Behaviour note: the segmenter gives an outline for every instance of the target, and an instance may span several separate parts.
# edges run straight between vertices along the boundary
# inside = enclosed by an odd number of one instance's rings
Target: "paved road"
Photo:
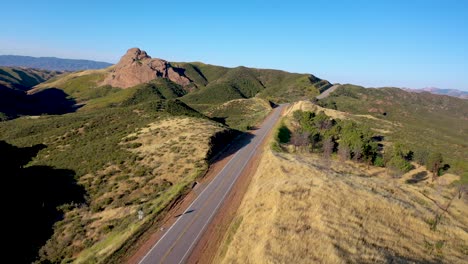
[[[342,85],[334,85],[319,95],[315,97],[318,99],[322,99],[328,97],[330,93],[331,93],[337,89],[337,88],[341,86]]]
[[[282,105],[273,110],[271,114],[266,119],[260,128],[254,131],[254,136],[249,143],[241,148],[198,196],[171,227],[165,233],[140,262],[140,264],[170,263],[173,264],[184,263],[199,239],[236,181],[265,138],[268,133],[279,119],[282,109],[286,106]]]

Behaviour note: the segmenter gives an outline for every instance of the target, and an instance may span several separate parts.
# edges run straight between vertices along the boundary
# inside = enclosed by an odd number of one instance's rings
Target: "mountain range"
[[[455,89],[444,89],[433,87],[425,87],[427,88],[415,89],[407,88],[403,88],[403,90],[416,93],[427,92],[434,94],[444,95],[461,98],[464,99],[468,99],[468,91],[464,91]]]
[[[33,57],[29,56],[9,55],[0,55],[0,66],[24,67],[31,68],[50,70],[61,71],[74,71],[92,69],[99,69],[108,67],[112,65],[111,63],[88,60],[74,59],[65,59],[53,57]]]

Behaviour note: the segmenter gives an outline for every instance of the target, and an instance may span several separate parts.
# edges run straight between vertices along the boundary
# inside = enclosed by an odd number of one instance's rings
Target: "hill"
[[[134,95],[135,91],[143,88],[145,84],[152,83],[153,90],[163,91],[172,98],[177,97],[191,107],[204,114],[221,119],[230,120],[237,120],[230,124],[240,129],[255,125],[256,119],[249,123],[250,118],[244,117],[236,113],[247,111],[246,104],[228,104],[228,109],[222,105],[233,100],[243,100],[257,97],[265,101],[262,103],[257,100],[249,100],[249,104],[258,104],[254,107],[260,107],[269,101],[278,102],[284,102],[313,97],[332,85],[328,82],[308,74],[298,74],[275,70],[255,69],[243,67],[229,68],[199,63],[184,63],[170,62],[160,59],[151,58],[146,52],[136,48],[131,48],[115,66],[99,70],[89,70],[65,74],[49,81],[36,86],[30,93],[41,91],[52,88],[61,90],[82,106],[81,110],[121,104],[129,99]]]
[[[391,141],[402,143],[415,152],[433,151],[440,152],[451,166],[451,170],[457,174],[464,175],[464,179],[468,180],[468,168],[466,162],[468,158],[468,145],[466,139],[468,132],[468,101],[454,97],[424,93],[412,93],[396,88],[380,88],[376,89],[344,84],[328,97],[318,102],[321,106],[360,116],[361,121],[376,130]]]
[[[0,153],[4,179],[7,187],[16,189],[22,196],[22,200],[14,199],[7,206],[20,217],[36,219],[28,229],[13,221],[8,226],[18,232],[7,239],[23,249],[21,256],[12,253],[5,258],[14,258],[21,263],[30,263],[35,260],[55,263],[73,261],[84,263],[99,262],[112,255],[150,228],[174,202],[186,193],[195,180],[203,176],[211,157],[238,134],[228,128],[205,117],[178,100],[151,97],[144,101],[133,100],[123,105],[76,112],[62,115],[23,117],[8,121],[0,122]],[[137,213],[141,209],[146,216],[138,222]]]
[[[432,182],[431,171],[413,161],[408,173],[394,174],[387,156],[402,155],[404,147],[379,136],[381,131],[370,129],[362,119],[375,120],[371,115],[364,116],[323,108],[306,101],[293,104],[286,112],[283,121],[271,139],[271,148],[266,148],[250,185],[219,247],[213,263],[442,263],[465,263],[467,238],[466,228],[468,224],[466,188],[458,184],[460,177],[446,172]],[[384,163],[377,162],[379,155],[384,155]],[[373,160],[375,167],[368,162]],[[304,133],[308,136],[302,141]],[[372,156],[376,159],[367,159]]]
[[[56,114],[68,112],[73,110],[74,102],[66,97],[63,91],[56,89],[52,89],[33,95],[26,94],[33,86],[57,76],[61,74],[61,72],[45,70],[30,69],[13,67],[0,67],[0,120],[12,118],[22,115]]]
[[[48,80],[62,73],[61,71],[42,70],[25,68],[13,67],[0,67],[0,87],[26,91],[38,84]]]
[[[69,59],[65,59],[52,57],[33,57],[29,56],[9,55],[0,55],[0,66],[22,67],[31,68],[60,71],[73,71],[91,69],[99,69],[108,67],[112,65],[112,64],[106,62],[102,62],[89,60]]]
[[[427,87],[429,88],[416,89],[412,89],[406,88],[402,90],[418,93],[424,92],[428,92],[433,94],[446,95],[454,97],[456,97],[464,99],[468,99],[468,92],[455,89],[443,89],[432,87]]]

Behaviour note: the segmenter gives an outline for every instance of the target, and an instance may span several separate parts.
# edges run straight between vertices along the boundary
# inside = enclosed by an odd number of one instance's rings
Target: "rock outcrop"
[[[127,88],[143,83],[145,83],[157,78],[166,78],[180,85],[185,86],[190,84],[190,80],[181,72],[174,68],[165,60],[155,58],[153,59],[144,51],[137,48],[131,48],[127,52],[115,66],[111,73],[107,76],[103,82],[103,85],[110,85],[114,87]]]

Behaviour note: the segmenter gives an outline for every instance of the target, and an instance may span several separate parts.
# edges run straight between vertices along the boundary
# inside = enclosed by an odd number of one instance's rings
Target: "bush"
[[[405,173],[411,170],[413,167],[410,162],[409,162],[402,157],[400,156],[393,156],[389,161],[386,166],[393,170],[399,171],[400,172]]]
[[[277,139],[279,143],[289,143],[291,138],[291,132],[283,123],[279,129],[278,128]]]
[[[278,142],[272,142],[271,145],[271,149],[275,152],[283,152],[282,148],[281,147]]]
[[[376,156],[373,162],[373,165],[379,167],[384,167],[385,165],[383,157],[379,156]]]

